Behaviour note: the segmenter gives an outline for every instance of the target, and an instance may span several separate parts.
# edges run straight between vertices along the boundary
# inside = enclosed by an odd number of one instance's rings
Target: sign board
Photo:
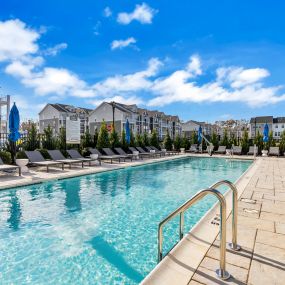
[[[71,118],[67,117],[66,120],[66,143],[71,144],[80,144],[80,137],[81,139],[80,130],[80,120],[79,120],[75,118]]]

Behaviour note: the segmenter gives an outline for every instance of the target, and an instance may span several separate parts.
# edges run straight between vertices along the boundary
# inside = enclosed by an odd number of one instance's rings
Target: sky
[[[142,1],[118,0],[108,1],[80,0],[54,0],[44,1],[0,0],[0,95],[10,94],[20,110],[23,119],[37,118],[39,111],[48,103],[63,103],[83,107],[94,108],[104,101],[114,101],[162,111],[168,114],[177,115],[183,120],[191,119],[210,122],[232,118],[239,119],[262,115],[285,116],[285,84],[284,80],[285,68],[285,19],[284,15],[285,1],[253,0],[175,0],[151,0]]]

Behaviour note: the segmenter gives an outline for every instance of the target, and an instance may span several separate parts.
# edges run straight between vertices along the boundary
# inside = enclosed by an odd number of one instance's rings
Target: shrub
[[[173,147],[172,140],[169,134],[169,132],[167,129],[167,133],[164,139],[164,140],[163,144],[165,149],[168,150],[172,150]]]
[[[193,131],[191,135],[191,144],[198,144],[198,136],[197,132]]]
[[[44,138],[42,142],[42,144],[43,148],[47,149],[52,150],[56,148],[56,142],[53,136],[53,132],[51,127],[49,124],[48,127],[44,129]]]
[[[96,127],[93,139],[93,146],[96,147],[98,140],[99,133],[98,132],[97,128]]]
[[[63,127],[61,127],[59,133],[59,135],[57,141],[57,148],[61,150],[66,150],[66,129]]]
[[[143,139],[141,135],[138,133],[137,132],[135,139],[135,145],[137,146],[144,147]]]
[[[101,127],[99,132],[97,144],[97,148],[102,149],[102,148],[106,148],[110,146],[108,130],[106,124],[104,120],[101,125]]]
[[[88,155],[89,157],[91,153],[90,152],[88,148],[83,148],[81,151],[82,156],[87,157]]]
[[[131,129],[130,136],[130,145],[131,147],[135,147],[135,138],[132,130]]]
[[[219,145],[219,142],[218,137],[216,133],[213,133],[210,140],[214,147],[214,150],[217,150]]]
[[[282,156],[283,154],[284,156],[285,150],[285,131],[283,131],[281,135],[281,139],[279,145],[280,151]]]
[[[27,157],[24,151],[18,151],[16,154],[16,159],[26,159]]]
[[[228,148],[229,148],[231,147],[230,142],[228,137],[228,133],[226,129],[224,131],[223,137],[220,143],[220,145],[225,146]]]
[[[180,136],[178,135],[177,135],[174,140],[174,144],[173,142],[175,150],[180,150],[182,141]]]
[[[150,141],[149,143],[149,137],[147,133],[148,132],[144,132],[142,139],[142,142],[143,146],[149,146]]]
[[[254,145],[255,143],[258,148],[258,154],[261,154],[261,150],[262,151],[264,146],[263,139],[262,133],[261,135],[259,131],[258,131],[255,138],[254,139]]]
[[[155,147],[157,148],[161,147],[159,145],[159,141],[158,136],[156,130],[153,130],[151,136],[150,141],[150,145]]]
[[[44,158],[45,159],[51,159],[51,158],[47,150],[48,149],[44,149],[43,148],[39,149],[35,149],[40,152]]]
[[[112,148],[119,147],[121,146],[119,137],[117,132],[113,129],[110,135],[109,141],[110,139],[110,144]]]
[[[32,151],[33,151],[38,148],[39,148],[39,142],[37,130],[36,125],[37,124],[33,123],[31,125],[30,131],[29,129],[28,134],[26,142],[24,146],[25,150]]]
[[[85,133],[82,135],[81,140],[81,147],[83,148],[92,147],[93,143],[91,135],[89,131],[89,129],[86,129]]]
[[[120,141],[122,148],[126,150],[128,146],[128,144],[126,140],[126,133],[124,129],[123,130],[121,134],[121,140]]]
[[[242,152],[243,154],[247,154],[249,150],[249,139],[247,130],[244,130],[241,141]]]
[[[12,157],[10,152],[6,151],[0,151],[0,157],[2,160],[4,164],[11,164],[12,162]]]
[[[182,148],[186,148],[184,149],[186,150],[190,149],[190,143],[191,145],[190,141],[186,136],[185,134],[183,138],[182,137],[181,146]]]

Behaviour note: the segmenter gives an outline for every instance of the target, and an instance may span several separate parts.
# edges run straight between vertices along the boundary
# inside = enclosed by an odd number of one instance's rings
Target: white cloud
[[[0,61],[13,60],[18,59],[25,55],[32,54],[36,53],[39,48],[36,42],[39,39],[40,35],[38,32],[27,27],[25,23],[17,19],[14,20],[0,21]]]
[[[97,106],[101,104],[102,102],[107,101],[105,102],[110,102],[114,101],[118,103],[121,103],[129,105],[138,104],[142,104],[144,103],[142,99],[136,96],[132,96],[128,97],[119,96],[117,95],[118,96],[104,98],[96,100],[90,100],[89,103],[96,107]]]
[[[107,6],[107,8],[106,6],[103,12],[103,15],[108,18],[108,17],[112,16],[112,9],[111,11],[110,7]]]
[[[112,50],[117,49],[121,49],[136,43],[136,39],[132,37],[130,37],[125,40],[114,40],[111,44],[111,48]]]
[[[198,55],[192,55],[190,58],[189,62],[187,66],[187,72],[192,74],[194,78],[196,75],[200,75],[202,74],[201,63],[200,59]]]
[[[58,44],[53,47],[49,48],[46,50],[44,52],[45,55],[55,56],[60,52],[68,47],[67,43],[61,43],[59,44]]]
[[[149,6],[145,3],[140,4],[142,5],[136,5],[136,6],[133,12],[129,13],[123,12],[118,14],[118,15],[117,19],[118,23],[126,25],[130,23],[135,20],[138,21],[143,24],[151,24],[154,16],[157,11]]]

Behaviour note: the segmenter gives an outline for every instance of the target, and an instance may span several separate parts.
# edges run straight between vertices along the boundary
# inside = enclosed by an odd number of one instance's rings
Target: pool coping
[[[141,283],[143,285],[149,284],[154,285],[158,284],[171,285],[173,284],[178,285],[184,285],[188,284],[210,248],[219,234],[219,226],[215,225],[211,223],[219,213],[219,204],[217,201],[205,214],[200,220],[172,249],[163,259],[144,279]],[[234,182],[238,190],[238,198],[240,197],[254,174],[258,166],[261,162],[261,158],[256,158],[246,171]],[[226,214],[228,220],[231,217],[232,205],[232,196],[230,188],[224,194],[227,204],[227,209]]]

